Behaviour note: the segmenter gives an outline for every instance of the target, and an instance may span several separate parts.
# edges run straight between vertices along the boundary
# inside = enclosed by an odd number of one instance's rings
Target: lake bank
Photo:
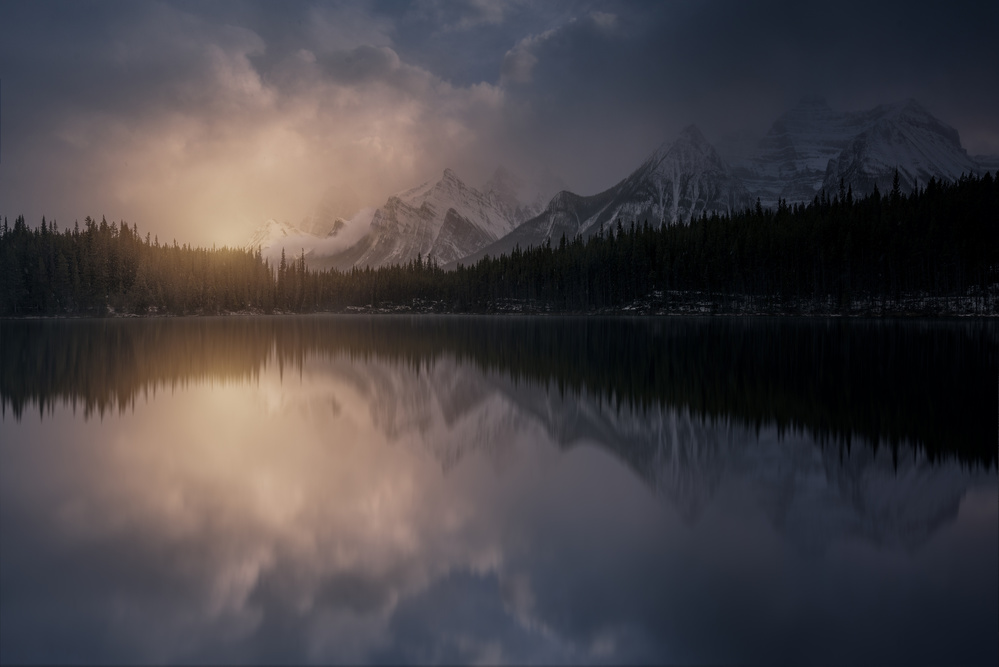
[[[984,295],[974,294],[963,296],[937,296],[926,294],[904,295],[895,300],[853,299],[844,302],[831,298],[822,301],[751,295],[731,295],[696,292],[658,292],[620,306],[610,306],[584,310],[562,309],[539,300],[499,299],[474,307],[454,308],[443,301],[417,298],[405,304],[388,300],[330,310],[299,311],[276,309],[269,310],[253,309],[214,312],[195,309],[187,312],[164,312],[154,307],[143,313],[117,312],[110,308],[104,315],[90,312],[19,316],[8,314],[0,319],[44,319],[105,317],[144,318],[198,316],[239,316],[329,314],[355,314],[372,315],[395,314],[430,315],[554,315],[577,316],[696,316],[801,317],[900,318],[999,317],[999,285]]]

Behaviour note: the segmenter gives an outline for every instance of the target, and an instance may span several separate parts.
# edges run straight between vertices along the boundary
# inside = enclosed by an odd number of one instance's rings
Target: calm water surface
[[[299,317],[147,320],[143,321],[0,321],[0,663],[574,663],[995,664],[999,658],[999,489],[996,464],[999,359],[996,323],[763,319],[567,319]]]

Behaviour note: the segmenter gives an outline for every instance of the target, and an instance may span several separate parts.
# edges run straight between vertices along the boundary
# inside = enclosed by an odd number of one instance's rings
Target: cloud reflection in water
[[[461,354],[448,337],[434,353],[388,354],[356,342],[334,350],[315,344],[360,321],[308,319],[264,329],[233,347],[232,322],[158,329],[163,351],[186,350],[208,370],[160,374],[148,348],[110,374],[112,403],[166,377],[179,385],[96,419],[74,414],[63,401],[94,398],[71,380],[26,390],[4,378],[4,402],[47,400],[41,419],[8,411],[0,427],[0,528],[3,533],[0,628],[4,661],[253,662],[835,662],[995,662],[996,591],[996,467],[917,447],[871,448],[859,435],[849,449],[820,441],[803,426],[781,434],[772,422],[757,429],[736,416],[704,416],[683,403],[619,405],[596,387],[561,388],[557,374],[544,381]],[[114,350],[138,349],[116,322],[111,327]],[[71,349],[32,330],[32,339],[52,350]],[[372,328],[412,325],[389,320],[363,324]],[[34,377],[90,377],[41,372]],[[20,340],[7,327],[4,342]]]

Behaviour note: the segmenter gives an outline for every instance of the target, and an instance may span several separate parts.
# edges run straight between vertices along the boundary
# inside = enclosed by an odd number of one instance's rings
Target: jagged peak
[[[875,112],[880,116],[876,122],[872,124],[871,128],[884,128],[887,124],[892,125],[901,123],[902,125],[917,126],[927,129],[944,137],[952,144],[963,152],[958,131],[943,121],[936,117],[917,100],[912,97],[901,101],[876,107]],[[865,132],[857,136],[866,136]]]
[[[699,128],[696,124],[690,124],[683,129],[680,133],[677,141],[683,141],[695,144],[706,144],[708,143]]]
[[[558,192],[552,197],[545,209],[550,212],[563,208],[576,203],[584,198],[568,190],[563,189]]]
[[[913,98],[909,98],[898,104],[897,116],[903,118],[907,117],[912,118],[925,118],[937,120],[920,102]]]
[[[705,146],[709,145],[707,140],[699,127],[692,123],[681,130],[674,144],[691,144],[695,146]]]
[[[666,139],[660,145],[652,154],[649,159],[654,162],[658,162],[669,153],[679,147],[688,146],[694,146],[699,147],[706,146],[710,146],[696,124],[690,124],[683,128],[679,134],[673,139]]]
[[[917,100],[912,97],[896,102],[879,105],[872,110],[872,113],[879,118],[927,118],[936,120],[922,104]]]
[[[452,169],[446,167],[443,172],[443,179],[441,180],[448,181],[456,181],[460,182],[460,180]]]
[[[333,225],[329,232],[327,232],[326,237],[331,238],[336,237],[347,225],[349,221],[341,217],[337,217],[334,221]]]
[[[254,230],[245,246],[250,249],[254,249],[261,246],[269,246],[279,239],[291,236],[298,236],[307,234],[287,221],[282,222],[274,218],[269,218]]]

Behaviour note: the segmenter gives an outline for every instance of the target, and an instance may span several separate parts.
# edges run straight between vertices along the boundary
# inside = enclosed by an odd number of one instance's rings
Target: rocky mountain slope
[[[314,243],[306,254],[307,263],[316,268],[375,267],[407,263],[418,258],[444,265],[467,256],[507,235],[518,225],[538,213],[545,202],[544,186],[524,180],[503,167],[499,168],[481,190],[466,184],[451,169],[445,169],[440,179],[392,196],[364,221],[338,219],[346,237],[357,237],[352,244]]]
[[[868,118],[872,119],[861,132],[857,134],[837,157],[829,161],[822,186],[829,192],[835,192],[841,180],[856,192],[867,195],[876,186],[883,192],[890,190],[897,167],[902,192],[911,192],[917,183],[924,186],[931,178],[957,180],[962,175],[979,171],[979,166],[961,146],[958,131],[934,117],[913,99],[896,105],[882,105],[869,112]]]
[[[726,165],[716,150],[707,142],[698,128],[691,124],[674,141],[663,143],[630,175],[609,189],[591,196],[582,196],[566,191],[559,192],[541,213],[496,242],[463,259],[463,263],[473,263],[486,254],[494,256],[509,252],[518,245],[523,248],[539,245],[549,239],[556,243],[564,234],[569,240],[577,235],[590,236],[620,219],[625,222],[648,221],[654,225],[684,223],[703,214],[724,215],[750,206],[751,200],[745,188]]]
[[[968,156],[955,129],[940,121],[913,99],[856,112],[836,112],[820,97],[807,97],[778,118],[753,151],[745,139],[729,165],[694,125],[685,128],[675,140],[662,144],[630,175],[601,193],[582,196],[563,189],[552,197],[558,181],[548,174],[527,181],[500,167],[480,190],[469,186],[447,168],[440,179],[390,197],[383,206],[350,216],[358,202],[349,190],[330,188],[317,210],[297,227],[271,220],[257,231],[249,247],[263,246],[268,259],[278,257],[282,246],[296,256],[304,249],[308,263],[316,268],[374,267],[409,262],[419,257],[450,267],[476,262],[487,254],[493,256],[578,235],[587,237],[615,223],[685,224],[703,214],[727,214],[753,206],[758,199],[764,207],[776,207],[779,201],[808,203],[822,191],[837,194],[841,182],[859,197],[877,188],[887,193],[897,168],[903,193],[934,178],[948,180],[999,168],[999,156]]]
[[[870,193],[876,183],[882,191],[891,185],[895,168],[899,169],[901,185],[905,192],[910,192],[917,181],[924,185],[932,177],[955,180],[963,173],[981,171],[977,162],[969,157],[961,145],[957,131],[934,117],[914,100],[882,105],[866,111],[840,112],[832,110],[823,98],[806,97],[794,108],[780,116],[749,158],[734,161],[733,168],[754,199],[758,197],[764,206],[775,207],[781,198],[791,203],[811,201],[824,188],[831,193],[838,192],[840,179],[858,195]]]
[[[372,419],[390,440],[420,448],[447,472],[471,457],[484,456],[498,460],[517,442],[547,443],[567,452],[576,447],[598,447],[630,470],[649,492],[691,525],[696,524],[715,500],[723,483],[746,485],[777,531],[804,552],[821,553],[835,543],[854,540],[906,551],[917,549],[954,520],[967,490],[989,478],[987,470],[973,471],[955,461],[935,461],[907,444],[894,456],[890,447],[877,448],[857,437],[847,452],[801,433],[781,434],[773,423],[758,429],[723,419],[706,419],[677,406],[638,410],[570,391],[561,394],[542,384],[515,380],[500,373],[485,373],[445,356],[420,373],[401,365],[374,360],[364,363],[364,373],[357,372],[356,362],[334,361],[327,370],[348,382],[368,405]]]

